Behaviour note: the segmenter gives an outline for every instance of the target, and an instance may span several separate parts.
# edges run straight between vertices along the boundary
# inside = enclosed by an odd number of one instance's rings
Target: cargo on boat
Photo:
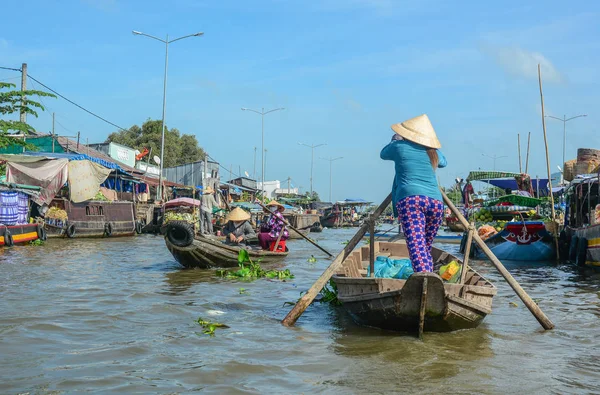
[[[2,182],[0,182],[0,246],[5,246],[9,247],[18,244],[27,243],[38,239],[42,240],[46,240],[46,233],[42,225],[35,223],[30,223],[30,200],[32,196],[39,196],[41,188],[34,186]]]
[[[364,246],[350,253],[332,279],[337,288],[338,300],[358,324],[382,329],[406,332],[417,332],[419,328],[421,311],[424,313],[423,330],[427,332],[444,332],[477,327],[491,311],[492,301],[497,291],[495,286],[469,267],[463,283],[446,283],[437,273],[414,273],[406,280],[401,279],[369,277],[366,272],[369,265],[370,246]],[[408,259],[408,250],[404,242],[374,242],[375,257],[384,256],[393,259]],[[453,261],[462,265],[458,258],[433,246],[432,255],[436,269]]]

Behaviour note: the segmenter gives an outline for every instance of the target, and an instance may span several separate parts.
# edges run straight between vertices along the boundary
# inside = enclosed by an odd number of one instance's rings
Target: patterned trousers
[[[399,220],[402,226],[405,236],[410,258],[415,272],[433,272],[433,260],[431,254],[431,247],[438,230],[442,223],[444,211],[443,202],[426,196],[417,195],[407,197],[397,202],[397,208],[399,216]]]

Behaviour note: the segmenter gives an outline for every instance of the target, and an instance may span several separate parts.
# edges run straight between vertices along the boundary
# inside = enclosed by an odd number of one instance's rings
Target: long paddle
[[[324,287],[331,277],[340,266],[346,257],[350,254],[366,233],[370,225],[371,220],[364,223],[342,251],[340,252],[329,266],[304,295],[300,299],[282,321],[283,326],[293,326],[298,319],[312,302],[319,292]],[[371,218],[376,218],[380,216],[390,203],[392,198],[390,193],[374,212]]]
[[[546,316],[537,305],[522,288],[519,284],[506,269],[481,238],[478,233],[472,230],[468,222],[447,196],[443,190],[441,190],[442,195],[445,203],[456,216],[459,220],[470,232],[474,240],[488,257],[496,268],[523,302],[546,331],[554,328],[554,324]]]
[[[291,225],[288,221],[283,218],[283,222],[290,228],[293,230],[303,238],[311,243],[322,251],[326,253],[329,257],[333,257],[333,254],[332,254],[320,246],[302,233],[297,229]],[[270,213],[274,215],[274,212],[257,200],[256,203],[260,205],[263,209],[267,210]]]

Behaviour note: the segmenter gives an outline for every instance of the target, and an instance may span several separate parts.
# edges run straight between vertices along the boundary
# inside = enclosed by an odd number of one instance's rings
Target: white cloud
[[[543,80],[547,82],[561,82],[565,79],[548,58],[538,52],[528,51],[518,47],[500,47],[484,46],[483,51],[494,58],[497,63],[508,73],[515,76],[527,78],[537,78],[537,67],[540,63]]]

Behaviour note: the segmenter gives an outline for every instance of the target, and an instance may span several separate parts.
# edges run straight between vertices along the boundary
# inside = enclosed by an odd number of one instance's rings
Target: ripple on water
[[[489,262],[473,261],[475,268],[499,287],[492,313],[478,329],[447,334],[426,334],[424,343],[408,336],[356,326],[342,309],[316,303],[307,310],[294,328],[284,328],[279,322],[291,308],[283,303],[296,301],[331,261],[304,241],[289,241],[292,252],[284,264],[297,276],[289,282],[259,280],[252,282],[221,279],[213,271],[180,269],[159,237],[145,236],[133,238],[97,240],[53,240],[42,247],[11,248],[0,252],[0,393],[69,393],[87,390],[104,393],[185,393],[195,391],[206,393],[392,393],[600,393],[600,367],[597,362],[597,321],[600,314],[600,276],[568,265],[507,263],[507,268],[558,327],[545,333]],[[316,236],[326,249],[338,252],[355,230],[327,230]],[[227,324],[230,329],[218,329],[213,337],[205,335],[195,321],[200,317]],[[314,264],[306,261],[312,254],[318,259]],[[448,244],[447,249],[456,252],[457,246]]]

